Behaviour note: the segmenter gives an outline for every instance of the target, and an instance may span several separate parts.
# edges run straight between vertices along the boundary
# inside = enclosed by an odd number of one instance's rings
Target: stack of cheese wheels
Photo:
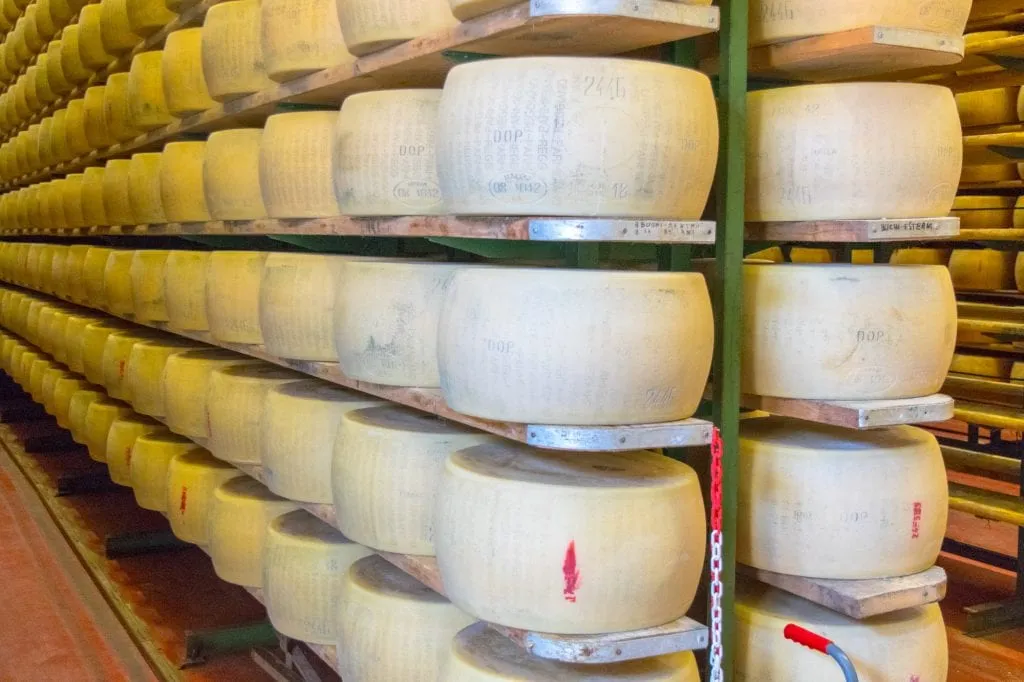
[[[352,393],[316,380],[305,380],[283,384],[270,389],[266,394],[259,454],[265,481],[270,490],[284,497],[302,502],[331,504],[332,500],[332,459],[344,436],[338,432],[343,416],[356,410],[383,405],[383,402],[362,394]]]
[[[163,212],[160,185],[160,153],[156,152],[136,154],[132,156],[129,171],[129,190],[132,213],[138,224],[151,224],[168,222]]]
[[[118,485],[131,486],[131,474],[130,470],[133,448],[138,438],[147,434],[162,433],[169,433],[163,426],[154,420],[137,414],[133,414],[115,419],[111,424],[108,430],[105,458],[111,480]]]
[[[168,338],[156,331],[134,329],[109,334],[106,338],[102,359],[103,385],[111,397],[127,401],[131,401],[131,392],[127,377],[128,364],[132,349],[135,344],[148,341]]]
[[[215,100],[223,102],[273,87],[275,83],[267,75],[262,50],[260,0],[233,0],[216,4],[207,11],[202,28],[201,45],[203,72],[211,97]]]
[[[206,331],[209,327],[206,309],[206,273],[210,252],[174,250],[168,255],[164,268],[164,298],[169,327],[176,330],[187,331]]]
[[[262,560],[268,524],[277,517],[296,510],[296,504],[273,494],[257,481],[247,477],[226,481],[214,490],[208,514],[208,540],[210,553],[215,571],[219,577],[228,582],[248,587],[262,588]]]
[[[998,290],[1013,289],[1015,285],[1015,260],[1016,256],[1015,252],[992,249],[955,249],[949,260],[949,270],[954,287],[958,290]]]
[[[340,8],[335,0],[307,0],[299,7],[289,0],[262,0],[260,7],[261,46],[267,75],[275,81],[282,82],[323,69],[353,62],[354,58],[346,48],[339,21]]]
[[[205,450],[196,448],[173,458],[168,466],[167,483],[167,515],[172,531],[179,539],[204,547],[208,545],[208,518],[214,490],[223,483],[245,475],[233,466],[215,459]]]
[[[1010,378],[1013,370],[1014,361],[1009,358],[966,354],[956,353],[950,368],[950,372],[997,378]]]
[[[705,542],[705,512],[696,473],[686,465],[650,451],[612,453],[544,452],[516,444],[502,442],[474,446],[449,456],[438,495],[433,541],[446,592],[453,603],[480,619],[512,627],[567,634],[616,632],[660,625],[685,615],[694,598],[703,565]],[[651,518],[659,519],[658,534],[644,532]],[[621,552],[623,538],[631,538],[631,552]]]
[[[303,641],[325,645],[336,645],[338,638],[336,606],[344,577],[353,563],[371,554],[370,550],[347,539],[339,532],[305,511],[299,510],[275,518],[268,526],[264,547],[262,584],[268,616],[275,629],[283,635]]]
[[[475,619],[457,608],[442,596],[378,556],[369,556],[354,562],[343,579],[337,601],[338,655],[338,671],[345,680],[401,680],[405,682],[427,682],[438,679],[452,640],[458,632],[473,623]]]
[[[342,417],[331,469],[333,497],[339,527],[347,537],[377,550],[414,555],[434,555],[434,510],[446,460],[452,452],[491,442],[493,438],[481,432],[445,423],[435,417],[395,406],[384,406],[349,412]]]
[[[251,251],[216,251],[211,254],[206,271],[206,307],[210,333],[217,341],[244,344],[259,344],[263,342],[259,321],[260,281],[267,253]]]
[[[203,184],[203,160],[206,143],[202,141],[170,142],[164,146],[160,162],[160,182],[161,202],[165,218],[171,222],[199,222],[211,220],[205,200]]]
[[[489,60],[457,66],[448,74],[438,116],[437,167],[445,210],[459,214],[510,215],[579,215],[687,219],[698,219],[705,208],[715,170],[718,145],[717,115],[709,79],[702,73],[668,64],[609,58],[533,57]],[[524,97],[535,103],[535,114],[527,121],[518,114],[518,105]],[[622,130],[643,131],[623,137]]]
[[[345,43],[352,54],[361,56],[415,38],[446,29],[458,23],[453,15],[447,0],[386,0],[382,2],[375,0],[337,0],[336,6]]]
[[[987,126],[1005,123],[1014,123],[1018,121],[1018,105],[1019,87],[1005,87],[969,92],[958,93],[955,97],[962,126],[965,128],[977,126]]]
[[[339,215],[340,211],[335,195],[332,177],[332,163],[334,130],[338,113],[333,111],[299,111],[276,114],[267,119],[261,140],[259,165],[260,183],[263,201],[269,216],[275,218],[301,218]]]
[[[756,91],[748,95],[746,219],[756,221],[795,221],[841,219],[916,218],[948,215],[954,200],[961,171],[962,135],[953,95],[947,88],[917,83],[844,83],[809,85]],[[915,113],[927,110],[930,116],[923,120]]]
[[[946,266],[949,261],[951,253],[951,249],[930,248],[901,248],[894,251],[890,258],[890,264],[899,265],[937,265]]]
[[[835,678],[839,673],[834,662],[829,657],[785,639],[783,632],[787,624],[796,624],[837,643],[850,659],[855,669],[872,680],[946,680],[948,663],[947,635],[939,605],[933,604],[860,620],[855,620],[792,595],[766,587],[741,589],[735,605],[736,627],[735,668],[740,680],[786,680],[790,682],[819,682]]]
[[[253,365],[259,362],[229,351],[217,350],[194,350],[174,354],[167,358],[162,377],[163,400],[166,424],[175,432],[193,438],[204,438],[209,437],[207,409],[207,395],[210,376],[214,370],[241,365]]]
[[[94,461],[106,462],[106,445],[111,426],[117,419],[132,416],[133,410],[125,403],[107,398],[94,401],[88,408],[85,421],[86,443],[89,455]]]
[[[435,89],[381,91],[358,94],[345,99],[337,123],[333,167],[335,191],[341,212],[348,215],[429,215],[443,212],[436,167],[435,138],[438,121],[438,110],[442,91]]]
[[[176,338],[140,341],[134,344],[131,349],[125,373],[125,379],[130,400],[138,413],[162,419],[166,415],[162,380],[167,360],[176,354],[193,350],[200,350],[202,346],[186,339]]]
[[[142,508],[160,512],[168,512],[168,470],[170,462],[175,456],[197,449],[197,445],[188,439],[168,433],[155,433],[139,437],[134,444],[132,456],[129,466],[129,475],[137,504]]]
[[[132,263],[130,267],[134,319],[141,322],[164,322],[168,320],[164,294],[164,266],[171,251],[152,249],[142,249],[134,252]]]
[[[336,362],[338,358],[334,342],[333,326],[335,302],[337,292],[336,275],[346,257],[311,254],[271,253],[265,259],[259,289],[259,325],[264,346],[269,354],[289,359]]]
[[[208,447],[215,456],[225,461],[243,464],[260,464],[262,426],[266,394],[273,388],[301,379],[302,375],[267,364],[260,365],[227,367],[214,370],[210,376],[207,395],[207,407],[209,436]]]
[[[737,538],[737,560],[744,564],[778,573],[825,579],[863,579],[893,577],[920,572],[935,564],[946,529],[948,490],[943,460],[936,438],[925,430],[905,425],[860,432],[808,422],[773,417],[743,421],[741,437],[739,504],[740,514]],[[841,490],[826,484],[828,480],[844,480]],[[784,488],[772,483],[778,481],[786,481]]]
[[[439,321],[449,277],[462,266],[456,264],[384,259],[352,259],[341,262],[338,271],[334,312],[334,342],[341,369],[348,377],[377,384],[425,387],[437,387],[442,385],[438,368],[438,347]]]
[[[938,266],[753,264],[744,265],[744,285],[742,390],[746,393],[794,399],[865,400],[919,397],[935,393],[942,385],[954,351],[957,323],[956,302],[948,270]],[[873,305],[884,300],[885,306]]]
[[[129,122],[132,127],[145,131],[151,130],[170,124],[173,120],[167,105],[163,90],[162,61],[162,50],[138,53],[132,58],[127,89],[129,108]]]
[[[1012,225],[1016,198],[1009,196],[957,196],[952,207],[951,216],[960,218],[960,228],[1005,228]]]
[[[216,103],[210,96],[202,68],[201,43],[202,29],[197,27],[174,31],[167,36],[162,63],[162,80],[167,107],[172,116],[182,118],[212,108]]]
[[[698,407],[710,370],[714,336],[711,306],[705,280],[698,273],[661,273],[483,267],[461,268],[449,279],[440,320],[437,351],[442,390],[449,406],[456,411],[488,419],[553,424],[626,424],[670,421],[690,417]]]
[[[241,128],[214,132],[208,137],[203,168],[204,192],[208,208],[214,220],[253,220],[267,217],[260,186],[259,169],[259,157],[263,130],[256,128]]]
[[[134,315],[134,298],[132,292],[131,266],[134,259],[134,250],[116,250],[109,255],[104,274],[104,289],[106,301],[106,311],[116,315],[130,317]],[[58,266],[59,260],[55,256],[54,263],[55,271]]]
[[[494,630],[484,623],[477,623],[461,631],[453,640],[440,679],[450,682],[499,682],[520,681],[569,682],[598,680],[612,682],[699,682],[700,678],[694,653],[685,652],[617,663],[597,664],[569,664],[545,659],[532,655],[508,637]]]

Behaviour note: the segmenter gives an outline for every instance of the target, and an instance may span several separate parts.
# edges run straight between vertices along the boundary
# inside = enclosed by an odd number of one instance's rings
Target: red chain
[[[722,531],[722,467],[723,445],[720,430],[714,426],[712,437],[711,448],[711,530]]]

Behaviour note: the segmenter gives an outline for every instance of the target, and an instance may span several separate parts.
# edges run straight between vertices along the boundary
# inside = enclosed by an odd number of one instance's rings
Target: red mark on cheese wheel
[[[912,533],[911,532],[912,539],[918,539],[920,536],[920,528],[923,512],[923,506],[921,502],[915,501],[913,504]]]
[[[130,445],[125,448],[124,452],[124,456],[126,464],[126,466],[130,466],[133,451]]]
[[[920,675],[916,674],[912,675],[909,682],[921,682],[921,680]]]
[[[126,360],[118,360],[118,368],[119,378],[124,378],[125,372]]]
[[[564,587],[563,594],[566,601],[576,603],[576,592],[580,583],[580,575],[577,564],[574,540],[569,542],[562,567],[564,580]]]
[[[179,509],[180,513],[184,513],[186,509],[187,495],[187,487],[182,486]]]

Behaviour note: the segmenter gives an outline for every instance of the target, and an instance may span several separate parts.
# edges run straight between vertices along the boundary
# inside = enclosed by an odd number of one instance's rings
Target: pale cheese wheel
[[[948,655],[947,635],[941,611],[937,604],[903,610],[862,620],[855,620],[792,595],[768,588],[749,587],[740,591],[735,605],[736,627],[735,666],[738,679],[755,680],[785,680],[789,682],[820,682],[842,676],[831,657],[784,639],[786,625],[795,624],[835,642],[849,658],[863,682],[886,682],[898,680],[943,681],[947,679]]]
[[[445,598],[378,556],[368,556],[354,563],[342,580],[337,602],[338,654],[338,671],[345,680],[401,680],[405,682],[430,682],[441,679],[440,675],[451,641],[458,632],[473,623],[474,619],[454,606]]]
[[[119,55],[132,49],[141,41],[140,36],[133,32],[128,17],[128,0],[100,0],[101,36],[103,47],[110,54]]]
[[[131,392],[126,375],[131,352],[135,344],[147,341],[165,339],[166,337],[158,332],[144,329],[129,330],[111,333],[106,337],[102,359],[103,385],[111,397],[128,402],[132,402]]]
[[[176,14],[167,8],[163,0],[126,0],[127,16],[132,31],[141,36],[148,36],[158,31],[176,19]]]
[[[270,253],[264,262],[259,289],[259,324],[262,341],[267,352],[278,357],[301,360],[338,362],[333,330],[337,290],[336,273],[347,257],[313,254]]]
[[[936,265],[947,266],[951,253],[951,249],[931,248],[901,248],[894,251],[890,258],[890,264],[899,265]]]
[[[268,77],[262,53],[260,19],[261,12],[259,0],[233,0],[218,3],[207,11],[203,25],[201,38],[203,71],[211,97],[215,100],[222,102],[274,87],[275,83]]]
[[[917,218],[947,216],[953,202],[961,172],[962,151],[961,130],[952,93],[946,88],[918,83],[845,83],[807,85],[756,91],[748,95],[746,210],[747,221],[787,221],[845,219]],[[918,111],[929,111],[928,117],[917,116]]]
[[[438,332],[437,352],[443,395],[451,409],[487,419],[554,424],[626,424],[670,421],[690,417],[699,404],[710,370],[714,339],[710,299],[704,278],[696,273],[661,273],[480,267],[458,269],[448,282]]]
[[[206,274],[210,253],[202,251],[192,251],[174,250],[168,255],[164,268],[164,296],[169,328],[185,331],[206,331],[209,327],[206,309]]]
[[[70,429],[70,405],[73,397],[78,391],[95,390],[99,388],[73,374],[71,378],[58,378],[54,384],[53,405],[54,416],[59,426],[65,429]],[[22,355],[21,362],[23,368],[27,359],[41,357],[41,355],[30,351]],[[20,371],[15,377],[19,384],[25,384]]]
[[[449,29],[457,24],[447,0],[338,0],[336,9],[345,43],[352,54],[360,56],[381,50],[396,44]]]
[[[997,378],[1011,378],[1015,361],[1009,358],[979,355],[956,353],[950,367],[950,372]]]
[[[208,137],[203,168],[204,192],[209,211],[215,220],[253,220],[267,217],[261,193],[259,173],[259,157],[263,130],[253,128],[242,128],[214,132]]]
[[[354,63],[355,59],[346,48],[339,22],[340,7],[335,0],[261,0],[260,5],[261,48],[268,77],[278,82],[285,82],[322,69]]]
[[[260,362],[230,351],[220,350],[194,350],[174,354],[167,358],[162,377],[162,386],[165,416],[165,422],[172,431],[193,438],[205,438],[209,436],[207,404],[208,387],[210,376],[214,370],[241,365],[252,365]]]
[[[192,350],[201,350],[203,345],[184,339],[167,339],[139,341],[132,346],[126,368],[125,381],[130,401],[137,412],[149,416],[161,418],[165,416],[163,381],[164,369],[169,358],[176,354]]]
[[[397,406],[382,406],[347,412],[341,418],[334,449],[333,463],[329,469],[333,500],[339,527],[346,536],[376,550],[405,554],[434,556],[434,513],[446,460],[450,453],[496,440],[485,433],[443,422],[435,417]]]
[[[171,251],[152,249],[143,249],[134,252],[130,270],[132,283],[133,313],[134,319],[143,322],[166,322],[168,318],[164,294],[164,266]]]
[[[106,125],[104,103],[105,86],[94,86],[87,89],[83,101],[83,119],[86,138],[91,146],[95,149],[107,147],[116,142],[110,135]]]
[[[775,417],[744,420],[741,429],[737,560],[747,565],[777,573],[823,579],[858,580],[903,576],[923,571],[935,564],[946,530],[948,490],[943,459],[935,437],[925,430],[907,425],[861,431]]]
[[[437,143],[437,168],[445,210],[459,214],[508,215],[571,215],[697,220],[704,210],[714,176],[718,145],[717,114],[709,79],[701,73],[673,65],[612,58],[530,57],[479,61],[454,67],[447,78],[439,109]],[[522,114],[522,101],[530,100],[530,115]],[[635,135],[623,136],[623,130],[636,131]]]
[[[993,196],[958,196],[955,200],[950,215],[960,219],[960,225],[961,229],[978,228],[984,229],[991,228],[1004,228],[1013,226],[1016,197],[992,195]]]
[[[203,160],[206,143],[202,141],[170,142],[164,146],[160,161],[160,187],[163,212],[168,222],[199,222],[211,220],[204,197],[203,178]]]
[[[129,175],[131,163],[129,159],[114,159],[106,162],[102,189],[104,208],[109,224],[123,226],[135,225],[135,220],[132,211],[129,189]]]
[[[948,271],[940,266],[749,264],[744,266],[744,295],[742,357],[742,385],[744,393],[795,399],[845,400],[871,400],[921,397],[940,390],[953,354],[957,324],[955,299]]]
[[[75,391],[68,404],[68,429],[71,433],[73,441],[82,445],[87,445],[86,416],[89,408],[94,402],[108,398],[106,393],[97,388]]]
[[[82,269],[82,280],[79,285],[85,288],[85,297],[91,307],[101,309],[106,308],[106,300],[104,280],[107,261],[114,249],[101,247],[90,247],[86,253]]]
[[[985,126],[1018,122],[1018,101],[1019,87],[1004,87],[977,91],[957,93],[955,97],[961,123],[964,128],[976,126]]]
[[[202,70],[201,41],[202,28],[195,27],[174,31],[167,37],[162,64],[163,86],[168,109],[173,116],[181,118],[215,107],[216,103],[210,96]]]
[[[335,124],[339,113],[332,111],[297,111],[277,114],[267,118],[261,142],[259,165],[260,185],[264,204],[270,217],[283,218],[321,217],[338,215],[340,211],[334,190],[332,175],[332,162]]]
[[[81,211],[86,227],[102,226],[107,224],[103,196],[103,183],[104,169],[100,167],[89,167],[84,169],[81,187]],[[73,296],[73,300],[78,300]]]
[[[130,77],[128,73],[116,73],[109,76],[105,84],[104,101],[104,115],[108,131],[112,138],[119,142],[123,142],[134,138],[142,132],[131,124],[129,106],[128,86]]]
[[[255,480],[248,478],[238,478],[223,483],[214,490],[209,511],[208,532],[210,554],[216,574],[222,579],[230,583],[257,588],[262,587],[262,559],[268,524],[274,519],[297,509],[295,503],[276,496]]]
[[[206,291],[206,306],[210,332],[214,339],[222,342],[244,344],[259,344],[263,342],[259,320],[260,284],[264,262],[267,256],[267,252],[245,251],[216,251],[211,253],[207,268]]]
[[[162,205],[160,181],[161,152],[134,154],[131,158],[129,170],[129,190],[130,202],[133,216],[138,224],[155,224],[167,222]]]
[[[157,433],[167,433],[166,429],[156,421],[144,416],[134,414],[129,416],[115,419],[111,424],[108,430],[105,459],[111,480],[118,485],[125,486],[131,486],[131,475],[130,471],[133,447],[137,439],[145,435]]]
[[[129,406],[122,402],[110,399],[100,399],[91,403],[88,407],[85,418],[85,440],[90,458],[99,462],[106,462],[106,449],[107,439],[111,426],[115,420],[131,416],[133,412]]]
[[[453,603],[480,619],[511,627],[565,634],[617,632],[660,625],[683,616],[692,604],[701,575],[706,545],[704,506],[696,473],[689,466],[650,451],[599,453],[540,451],[514,443],[498,442],[461,450],[448,457],[438,497],[433,538],[446,593]],[[658,533],[649,533],[651,519],[658,519]]]
[[[95,71],[106,68],[116,57],[106,50],[102,38],[102,11],[100,3],[85,5],[80,11],[78,23],[79,30],[78,37],[78,49],[81,62],[85,68]]]
[[[954,249],[949,261],[949,269],[954,288],[958,290],[1000,290],[1013,289],[1015,285],[1015,264],[1016,256],[1015,252],[992,249]]]
[[[228,367],[213,370],[208,382],[207,405],[209,437],[208,448],[217,458],[233,463],[260,464],[262,424],[264,417],[266,395],[272,388],[301,379],[302,375],[274,366],[262,364],[254,366]]]
[[[141,436],[135,441],[129,466],[129,475],[137,505],[142,508],[165,513],[169,512],[168,503],[168,473],[170,462],[175,456],[199,449],[197,445],[188,439],[166,433],[154,433]]]
[[[173,120],[164,97],[162,77],[162,50],[157,50],[136,54],[132,59],[127,87],[129,123],[132,127],[144,131],[153,130],[170,124]]]
[[[305,511],[300,510],[279,516],[269,523],[266,534],[262,564],[262,582],[268,617],[277,632],[296,640],[325,645],[336,645],[338,636],[336,607],[343,579],[354,562],[372,554],[370,550],[347,539],[339,532]]]
[[[168,468],[167,481],[167,515],[172,531],[178,539],[205,547],[208,543],[208,518],[214,490],[223,483],[246,475],[232,466],[215,459],[205,450],[198,448],[172,458]]]
[[[346,98],[337,121],[333,168],[335,190],[340,210],[347,215],[429,215],[443,212],[436,167],[435,138],[438,121],[438,110],[442,91],[437,89],[393,90],[358,94]]]
[[[382,405],[382,401],[360,394],[347,391],[316,380],[307,380],[279,385],[268,391],[264,402],[260,457],[265,482],[270,490],[281,496],[302,502],[332,504],[332,459],[337,448],[341,447],[339,428],[344,416],[354,411]]]
[[[106,310],[113,314],[121,316],[130,316],[134,314],[134,301],[132,293],[132,287],[131,266],[134,259],[134,250],[114,250],[108,257],[104,275],[104,288],[106,303]],[[55,267],[58,261],[55,257]]]

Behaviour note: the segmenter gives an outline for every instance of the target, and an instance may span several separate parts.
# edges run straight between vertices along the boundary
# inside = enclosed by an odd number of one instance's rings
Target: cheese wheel
[[[332,504],[332,459],[338,444],[339,429],[343,416],[357,410],[382,405],[382,401],[360,394],[349,392],[317,380],[291,382],[274,387],[267,392],[263,408],[260,458],[265,482],[270,490],[284,497],[302,502]]]
[[[214,339],[222,342],[244,344],[259,344],[263,342],[259,321],[260,283],[266,252],[244,251],[216,251],[211,253],[207,268],[206,293],[206,306],[210,332]]]
[[[748,94],[746,217],[748,221],[782,221],[932,217],[948,215],[956,193],[962,158],[961,130],[953,96],[947,88],[917,83],[845,83],[807,85],[756,91]],[[929,116],[922,120],[915,112],[929,110]]]
[[[205,547],[208,543],[208,518],[214,490],[223,483],[246,475],[230,465],[215,459],[205,450],[197,448],[173,458],[168,466],[167,481],[167,515],[172,531],[179,539]]]
[[[272,355],[290,359],[337,362],[338,356],[335,348],[333,326],[337,286],[335,273],[347,257],[312,254],[270,253],[265,260],[259,290],[259,324],[264,347]]]
[[[92,247],[87,250],[83,263],[81,285],[85,291],[85,298],[91,307],[102,309],[106,306],[104,283],[106,264],[113,249],[100,247]]]
[[[274,366],[262,364],[253,366],[227,367],[213,370],[208,382],[207,405],[209,437],[208,448],[217,458],[233,463],[260,464],[262,424],[264,419],[266,394],[274,387],[300,379],[302,375]]]
[[[949,261],[949,269],[954,288],[958,290],[1000,290],[1013,289],[1015,285],[1015,253],[1011,251],[1004,251],[993,249],[954,249]]]
[[[506,626],[554,633],[577,634],[614,632],[662,625],[685,614],[693,601],[701,574],[705,550],[705,514],[697,475],[689,466],[650,451],[599,453],[541,451],[509,442],[496,442],[457,451],[448,458],[439,491],[434,533],[438,562],[448,596],[455,605],[481,619]],[[651,518],[658,519],[658,533],[648,533]]]
[[[452,452],[494,441],[492,437],[480,432],[446,423],[432,416],[392,405],[347,412],[343,415],[334,448],[333,464],[329,469],[338,526],[347,537],[376,550],[415,555],[434,556],[434,511],[446,460]]]
[[[73,374],[73,378],[58,378],[54,385],[53,404],[54,416],[59,426],[65,429],[70,429],[70,405],[73,397],[78,391],[89,390],[94,390],[98,388]],[[40,354],[30,351],[22,355],[21,364],[25,366],[26,360],[40,358]],[[20,371],[15,377],[19,384],[26,384]]]
[[[1011,226],[1014,220],[1014,206],[1017,198],[1010,196],[958,196],[955,200],[950,215],[959,218],[961,228],[1003,228]]]
[[[129,170],[129,190],[130,202],[133,216],[138,224],[167,223],[162,204],[160,180],[161,152],[134,154],[131,158]]]
[[[86,417],[88,409],[92,403],[108,398],[106,393],[97,388],[75,391],[68,404],[68,429],[71,433],[74,442],[87,446]]]
[[[119,401],[108,399],[99,399],[89,404],[85,417],[85,440],[90,458],[99,462],[106,462],[106,449],[107,439],[111,426],[115,420],[131,416],[133,412],[129,406]]]
[[[100,4],[101,36],[103,47],[110,54],[119,55],[132,49],[141,41],[140,36],[133,32],[128,17],[128,0],[101,0]]]
[[[833,262],[833,258],[832,254],[828,249],[824,249],[800,247],[792,247],[790,251],[790,261],[794,263],[829,263]]]
[[[951,249],[922,248],[903,248],[894,250],[890,258],[890,264],[903,265],[937,265],[946,266],[949,260],[951,253]]]
[[[115,142],[108,132],[105,119],[104,100],[105,86],[94,86],[87,89],[83,100],[84,122],[84,127],[86,138],[91,146],[96,149],[109,146]]]
[[[139,413],[162,419],[165,415],[163,378],[165,366],[169,358],[176,354],[191,350],[202,350],[202,345],[183,339],[146,340],[135,343],[131,349],[127,366],[125,380],[130,401]]]
[[[345,43],[352,54],[360,56],[375,52],[399,43],[445,30],[457,24],[447,0],[337,0],[337,13]]]
[[[132,283],[133,311],[134,318],[141,322],[164,322],[168,320],[164,294],[164,266],[171,251],[142,249],[135,251],[130,269]]]
[[[40,123],[37,155],[39,158],[39,164],[41,168],[45,168],[55,163],[50,152],[50,148],[52,136],[52,117],[46,117]],[[50,183],[43,183],[44,187]]]
[[[80,10],[78,25],[79,26],[78,43],[79,55],[82,63],[86,68],[96,71],[106,68],[116,57],[106,50],[102,38],[102,9],[99,3],[87,5]]]
[[[714,175],[718,145],[718,128],[713,94],[707,75],[670,64],[609,58],[531,57],[482,61],[456,66],[448,75],[440,105],[437,151],[437,169],[445,208],[450,213],[494,215],[578,215],[698,220],[705,207]],[[519,111],[524,98],[532,102],[529,122]],[[622,130],[644,131],[634,136],[622,136]]]
[[[106,125],[109,133],[114,140],[122,142],[132,139],[141,133],[142,131],[132,126],[130,119],[128,85],[130,77],[128,73],[119,73],[108,76],[105,87],[104,98],[104,112]]]
[[[67,147],[75,157],[86,154],[92,150],[85,133],[84,114],[84,99],[75,99],[68,103],[65,134]]]
[[[199,449],[193,442],[188,439],[166,433],[154,433],[141,436],[134,443],[129,469],[130,480],[138,506],[142,508],[165,513],[169,512],[168,501],[168,473],[170,462],[175,456]]]
[[[976,126],[984,126],[1019,122],[1017,102],[1020,87],[1006,87],[968,92],[956,93],[955,98],[962,126],[966,128]]]
[[[709,374],[713,345],[713,325],[710,301],[704,279],[697,273],[660,273],[477,267],[458,269],[448,282],[438,332],[437,352],[443,395],[451,409],[487,419],[554,424],[626,424],[669,421],[691,417],[699,403]]]
[[[378,556],[368,556],[355,562],[342,580],[337,602],[338,654],[338,673],[346,680],[401,680],[405,682],[428,682],[441,679],[440,673],[453,637],[461,630],[473,623],[474,619],[451,604],[448,600]]]
[[[102,359],[103,385],[111,397],[125,401],[132,402],[131,390],[126,377],[128,365],[132,349],[135,344],[147,341],[165,339],[165,336],[155,331],[143,329],[136,329],[127,331],[110,333],[106,338]]]
[[[45,371],[41,385],[42,403],[47,414],[54,416],[55,412],[54,394],[57,381],[62,378],[75,378],[72,373],[57,365]]]
[[[244,128],[213,132],[207,140],[203,171],[205,200],[214,220],[252,220],[267,217],[261,193],[259,174],[259,158],[261,141],[263,133],[261,129]]]
[[[103,181],[104,169],[100,167],[89,167],[84,169],[81,188],[82,214],[86,227],[102,226],[107,224],[103,199]]]
[[[84,374],[84,355],[83,336],[86,328],[95,322],[102,321],[103,317],[95,315],[81,315],[73,314],[68,316],[64,330],[64,337],[63,344],[65,351],[65,363],[70,370],[79,374]]]
[[[257,481],[245,477],[224,482],[214,490],[209,511],[208,532],[210,554],[216,574],[223,580],[235,584],[251,587],[262,587],[262,558],[268,523],[274,519],[298,508],[294,503],[274,495]]]
[[[1012,225],[1016,229],[1024,228],[1024,197],[1018,197],[1014,205]]]
[[[174,250],[169,253],[164,268],[164,296],[169,328],[185,331],[206,331],[209,327],[206,309],[206,273],[210,252]]]
[[[735,606],[736,628],[735,666],[738,679],[755,680],[786,680],[790,682],[821,682],[840,674],[834,661],[818,652],[786,640],[783,633],[787,625],[796,624],[838,644],[865,682],[880,682],[892,680],[946,680],[948,663],[947,635],[940,608],[936,603],[861,620],[855,620],[792,595],[767,588],[748,587],[740,590]]]
[[[262,582],[267,613],[275,630],[286,636],[307,642],[326,645],[336,645],[338,636],[335,608],[343,579],[354,562],[372,554],[370,550],[347,539],[339,532],[305,511],[299,510],[278,517],[269,523],[265,538]]]
[[[1015,361],[1009,358],[956,353],[950,367],[951,372],[998,378],[1011,378]]]
[[[340,210],[347,215],[425,215],[443,212],[436,170],[435,137],[441,90],[425,89],[421,90],[393,90],[358,94],[345,99],[337,122],[334,152],[334,184]]]
[[[79,84],[88,80],[92,75],[95,69],[85,65],[80,53],[80,23],[68,25],[63,31],[61,38],[60,61],[63,75],[71,84]]]
[[[122,226],[135,224],[129,191],[129,175],[131,163],[129,159],[114,159],[106,162],[102,190],[104,208],[109,224]]]
[[[299,4],[293,0],[262,0],[260,4],[261,47],[267,74],[273,81],[284,82],[322,69],[353,63],[355,59],[346,48],[339,22],[339,14],[342,10],[335,0],[303,0]]]
[[[332,151],[334,143],[334,129],[338,113],[331,111],[299,111],[272,115],[267,119],[261,141],[259,168],[262,197],[269,216],[275,218],[321,217],[338,215],[340,211],[334,191],[332,176]]]
[[[163,0],[126,0],[127,16],[132,31],[140,36],[148,36],[160,30],[175,19],[176,15],[166,7]]]
[[[1024,250],[1023,252],[1018,253],[1015,265],[1015,276],[1016,286],[1019,291],[1024,291]]]
[[[131,475],[130,470],[134,444],[141,436],[157,433],[167,433],[166,429],[157,422],[147,417],[134,415],[115,419],[109,427],[106,445],[106,461],[111,480],[118,485],[125,486],[131,486]]]
[[[477,623],[463,630],[453,639],[440,679],[450,682],[633,682],[699,682],[700,678],[695,657],[691,651],[624,662],[599,664],[570,664],[544,659],[529,653],[526,649],[484,623]]]
[[[38,403],[42,398],[42,382],[45,371],[58,367],[58,364],[46,358],[40,358],[33,362],[29,372],[28,384],[29,388],[28,391],[33,400]]]
[[[82,211],[81,196],[83,176],[81,173],[67,175],[64,179],[61,189],[62,206],[67,228],[78,228],[86,226]],[[59,289],[56,294],[60,295]]]
[[[77,244],[70,247],[64,267],[64,286],[63,290],[65,298],[78,303],[86,303],[84,293],[81,288],[81,283],[85,257],[91,246],[84,244]]]
[[[201,28],[196,27],[174,31],[167,38],[162,63],[163,86],[168,109],[173,116],[181,118],[203,111],[217,105],[210,96],[202,70],[201,45]]]
[[[261,13],[259,0],[233,0],[219,3],[207,10],[201,36],[203,72],[211,96],[214,100],[222,102],[274,87],[275,83],[267,75],[261,44]]]
[[[935,565],[945,533],[948,507],[948,491],[943,460],[936,438],[921,428],[901,426],[859,431],[782,418],[744,419],[741,432],[737,559],[743,564],[778,573],[825,579],[857,580],[894,577],[917,573]]]
[[[168,222],[196,222],[207,221],[211,219],[205,202],[203,186],[203,159],[206,143],[202,141],[190,141],[186,142],[171,142],[164,146],[160,162],[160,186],[163,211]]]
[[[207,405],[207,395],[210,376],[214,370],[235,366],[258,364],[259,361],[247,358],[231,351],[219,350],[194,350],[174,354],[168,357],[163,372],[162,383],[165,417],[165,422],[172,431],[193,438],[205,438],[209,436]]]
[[[106,300],[106,310],[113,314],[121,316],[130,316],[134,314],[134,301],[132,293],[132,286],[131,267],[134,260],[134,250],[115,250],[109,255],[104,274],[104,289]]]
[[[157,50],[136,54],[132,59],[127,89],[129,122],[132,127],[144,131],[152,130],[168,125],[173,121],[164,96],[162,76],[162,50]]]
[[[844,265],[748,265],[744,265],[744,284],[742,389],[744,393],[798,399],[839,400],[870,400],[920,397],[940,390],[953,354],[957,323],[955,300],[948,271],[938,266]]]
[[[46,72],[47,82],[51,90],[58,95],[65,95],[73,89],[73,85],[65,75],[61,58],[62,40],[55,40],[50,42],[47,48]]]

